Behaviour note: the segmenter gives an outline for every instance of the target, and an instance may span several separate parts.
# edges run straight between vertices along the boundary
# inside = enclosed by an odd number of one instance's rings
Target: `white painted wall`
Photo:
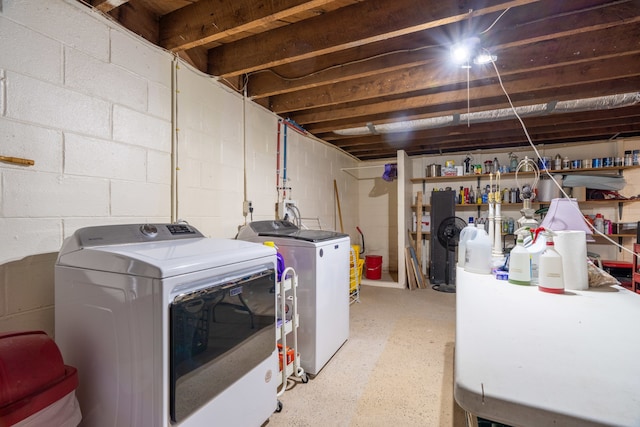
[[[0,162],[0,331],[38,329],[54,335],[53,274],[56,257],[64,238],[83,226],[117,223],[167,222],[171,220],[172,124],[172,56],[122,29],[74,0],[1,0],[0,17],[0,155],[33,159],[36,165],[28,167]],[[185,219],[208,236],[232,238],[243,221],[242,202],[246,196],[255,205],[254,219],[272,218],[277,197],[275,179],[276,161],[277,117],[186,65],[177,64],[177,172],[177,218]],[[355,236],[358,192],[357,181],[340,168],[353,167],[357,161],[326,144],[297,134],[288,140],[292,195],[298,200],[303,216],[318,218],[325,230],[337,226],[333,180],[338,184],[345,231]]]

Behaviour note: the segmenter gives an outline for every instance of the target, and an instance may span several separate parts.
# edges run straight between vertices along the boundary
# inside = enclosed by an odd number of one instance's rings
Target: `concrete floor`
[[[317,426],[365,426],[370,427],[385,426],[445,426],[462,427],[466,425],[463,411],[455,404],[453,396],[453,358],[455,335],[455,293],[442,293],[431,289],[405,290],[362,285],[360,303],[351,304],[350,317],[350,338],[316,377],[305,384],[295,377],[290,378],[287,391],[279,398],[284,407],[280,413],[274,413],[266,424],[268,427]]]

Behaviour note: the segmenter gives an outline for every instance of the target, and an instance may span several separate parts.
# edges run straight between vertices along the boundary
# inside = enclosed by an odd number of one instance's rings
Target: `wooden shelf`
[[[612,167],[590,168],[571,169],[549,170],[549,173],[554,174],[566,175],[569,174],[585,174],[585,173],[593,175],[595,173],[605,175],[619,175],[623,170],[636,169],[640,168],[640,166],[622,166]],[[459,181],[477,179],[489,179],[490,174],[475,174],[471,175],[449,176],[410,178],[411,183]],[[515,178],[515,172],[500,173],[501,180],[504,179]],[[522,176],[532,175],[534,172],[519,172],[518,175],[524,175]],[[544,171],[541,171],[540,175],[542,176],[546,175]]]

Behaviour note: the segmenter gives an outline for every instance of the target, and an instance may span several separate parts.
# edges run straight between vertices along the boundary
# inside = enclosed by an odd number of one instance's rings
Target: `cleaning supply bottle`
[[[461,231],[459,236],[458,251],[458,267],[464,267],[466,260],[466,244],[468,240],[474,238],[477,231],[476,225],[474,223],[474,217],[469,217],[468,225],[464,227]]]
[[[531,284],[537,284],[539,279],[539,271],[540,257],[547,247],[547,237],[548,233],[545,233],[544,227],[540,227],[532,230],[534,237],[528,243],[527,239],[523,242],[525,247],[531,255]]]
[[[553,238],[553,233],[550,231],[544,231],[546,239],[546,249],[540,256],[540,266],[538,287],[540,291],[559,294],[564,293],[564,283],[563,264],[561,255],[555,250]]]
[[[491,249],[492,243],[487,232],[481,228],[476,228],[476,232],[473,238],[466,241],[465,260],[464,269],[468,272],[483,274],[490,274],[492,265],[492,253]]]
[[[524,238],[530,235],[529,228],[521,228],[516,231],[517,243],[515,247],[511,250],[509,258],[509,275],[508,282],[513,284],[524,285],[531,285],[531,256],[528,250],[524,246]]]
[[[594,225],[595,229],[601,233],[604,233],[604,219],[602,215],[603,214],[597,213],[594,221]]]

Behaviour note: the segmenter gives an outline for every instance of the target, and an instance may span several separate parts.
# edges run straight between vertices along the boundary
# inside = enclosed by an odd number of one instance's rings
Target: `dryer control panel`
[[[145,224],[129,224],[98,226],[88,227],[77,230],[73,236],[76,248],[146,242],[155,241],[177,240],[195,238],[202,238],[205,236],[191,225],[184,223],[156,224],[147,223]]]

